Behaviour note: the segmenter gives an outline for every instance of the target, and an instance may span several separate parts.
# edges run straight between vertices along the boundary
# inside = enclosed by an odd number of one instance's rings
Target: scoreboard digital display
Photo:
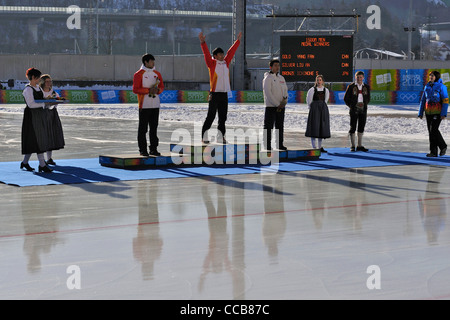
[[[311,36],[307,35],[305,36],[281,36],[280,41],[281,73],[288,82],[314,82],[317,75],[322,74],[326,82],[353,82],[353,36]]]

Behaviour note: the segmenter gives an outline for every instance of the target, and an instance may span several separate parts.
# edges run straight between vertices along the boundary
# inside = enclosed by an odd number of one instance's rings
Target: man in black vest
[[[351,151],[360,151],[367,152],[368,150],[362,144],[362,139],[367,118],[367,107],[370,100],[370,87],[364,83],[364,74],[362,71],[358,71],[355,75],[355,79],[356,81],[348,86],[345,93],[344,100],[346,104],[350,109],[349,113],[350,115],[350,130],[349,132],[351,144]],[[355,132],[358,138],[357,146],[355,149]]]

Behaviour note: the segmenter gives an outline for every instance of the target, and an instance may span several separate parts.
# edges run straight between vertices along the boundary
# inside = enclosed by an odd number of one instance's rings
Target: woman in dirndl
[[[305,136],[311,138],[311,144],[314,149],[320,149],[324,153],[328,152],[322,147],[322,140],[331,137],[330,129],[329,112],[327,104],[329,97],[329,90],[324,85],[324,79],[322,75],[318,75],[316,78],[315,85],[308,90],[306,99],[309,107],[309,112]]]
[[[45,110],[47,113],[48,127],[49,149],[46,153],[47,155],[47,159],[46,163],[49,165],[57,165],[52,158],[52,151],[57,150],[63,149],[65,145],[64,136],[61,121],[58,113],[56,104],[47,104]],[[53,89],[53,85],[51,76],[47,74],[43,74],[40,79],[40,86],[43,92],[44,99],[59,99],[60,97],[58,93]]]
[[[33,153],[36,153],[39,161],[39,172],[53,172],[47,165],[44,158],[44,152],[49,151],[48,127],[47,114],[44,109],[46,103],[35,101],[44,99],[43,93],[39,86],[39,81],[42,73],[37,69],[31,68],[26,71],[26,77],[30,81],[22,92],[25,100],[26,106],[24,110],[24,114],[22,126],[22,153],[24,157],[21,163],[20,168],[30,172],[36,170],[29,165],[29,161]]]

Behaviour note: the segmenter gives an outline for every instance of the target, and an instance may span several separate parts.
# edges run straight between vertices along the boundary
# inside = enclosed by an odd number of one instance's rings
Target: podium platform
[[[99,155],[99,163],[103,166],[108,167],[125,169],[160,168],[171,166],[203,166],[226,165],[268,165],[274,162],[280,162],[306,160],[315,160],[319,159],[321,153],[320,149],[290,150],[283,151],[279,150],[266,151],[261,149],[260,144],[208,144],[190,145],[170,144],[170,153],[162,153],[161,156],[150,156],[146,157],[135,154]]]

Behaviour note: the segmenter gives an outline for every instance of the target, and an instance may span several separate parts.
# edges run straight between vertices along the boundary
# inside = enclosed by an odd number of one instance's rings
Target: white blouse
[[[43,90],[42,89],[44,96],[44,98],[48,98],[52,96],[54,92],[56,98],[60,97],[59,96],[57,92],[52,89],[53,90],[51,90],[47,92]]]
[[[310,107],[311,104],[313,100],[314,94],[314,87],[313,87],[308,90],[306,100],[308,106]],[[328,103],[329,97],[329,90],[326,90],[325,93],[325,103]],[[317,91],[322,91],[326,89],[325,87],[317,87]]]
[[[52,98],[50,97],[54,94],[53,93],[55,94],[55,98],[59,98],[59,94],[55,91],[52,88],[51,90],[47,92],[43,90],[42,89],[44,96],[44,98]],[[56,105],[47,105],[46,107],[49,109],[53,109]]]
[[[363,94],[359,93],[358,96],[358,103],[363,103],[364,101]],[[356,85],[359,91],[361,91],[363,87],[363,84],[361,84],[361,85],[355,82]]]
[[[23,91],[23,95],[26,103],[29,108],[44,108],[45,104],[43,103],[36,103],[34,97],[34,92],[32,87],[27,85]],[[42,91],[40,87],[37,85],[33,88],[37,91]]]

